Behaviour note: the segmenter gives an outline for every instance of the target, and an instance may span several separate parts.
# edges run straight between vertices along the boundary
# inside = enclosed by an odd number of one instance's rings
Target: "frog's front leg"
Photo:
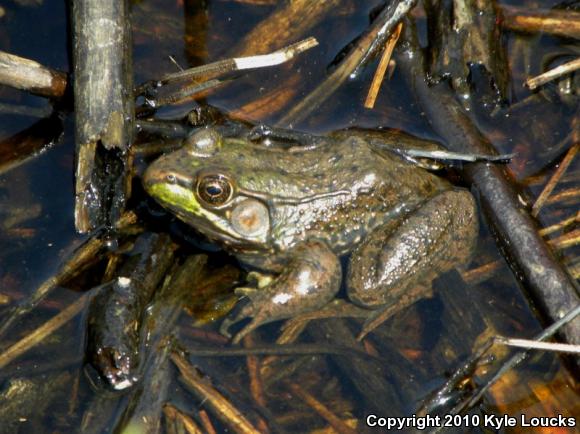
[[[234,318],[224,320],[221,327],[221,332],[226,334],[230,326],[245,318],[251,317],[252,321],[246,326],[234,337],[233,342],[237,343],[246,335],[261,325],[273,321],[292,317],[299,314],[319,309],[331,301],[339,290],[341,279],[341,266],[338,258],[324,242],[316,240],[310,240],[300,244],[291,251],[291,258],[285,270],[264,288],[252,290],[244,288],[243,293],[249,297],[249,301]]]
[[[404,308],[430,293],[431,281],[438,275],[470,260],[478,231],[478,225],[475,201],[472,195],[466,190],[449,190],[434,196],[400,221],[388,223],[374,230],[353,253],[348,272],[348,293],[350,300],[361,306],[380,309],[391,313]]]

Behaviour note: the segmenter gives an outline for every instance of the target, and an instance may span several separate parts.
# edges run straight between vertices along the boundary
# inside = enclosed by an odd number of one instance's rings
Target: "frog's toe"
[[[236,333],[232,339],[232,344],[237,344],[247,335],[259,327],[262,323],[256,320],[256,318],[253,318],[252,320],[237,333]]]
[[[268,286],[273,282],[274,278],[272,275],[268,274],[261,273],[256,271],[250,271],[247,276],[246,279],[249,284],[258,288],[264,288]]]
[[[396,303],[392,303],[374,311],[367,317],[359,334],[356,339],[360,341],[365,337],[398,312],[403,310],[412,305],[419,300],[426,297],[432,297],[433,293],[430,285],[421,285],[414,290],[402,295]]]
[[[259,290],[255,288],[249,287],[237,287],[239,288],[235,288],[234,292],[236,295],[246,297],[252,300],[256,297],[259,292]]]
[[[235,336],[234,342],[238,342],[241,338],[261,325],[278,320],[290,318],[302,313],[319,309],[331,301],[340,288],[341,270],[338,258],[325,243],[314,240],[295,247],[295,255],[284,271],[265,286],[259,289],[241,288],[236,291],[248,297],[248,303],[242,307],[235,317],[222,324],[222,330],[226,331],[233,324],[247,318],[252,318],[251,322]]]
[[[233,337],[232,342],[235,344],[239,343],[242,338],[260,326],[273,320],[269,316],[270,309],[267,303],[265,304],[258,299],[258,291],[254,290],[251,293],[249,303],[242,307],[238,313],[231,317],[224,319],[220,327],[220,333],[225,336],[230,337],[232,336],[229,330],[233,325],[248,318],[252,318],[252,320],[237,333]],[[252,288],[237,288],[241,290],[252,290]]]

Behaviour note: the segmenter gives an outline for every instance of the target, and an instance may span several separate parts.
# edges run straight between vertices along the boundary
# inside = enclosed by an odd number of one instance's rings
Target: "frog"
[[[393,306],[406,307],[425,295],[415,288],[429,288],[434,278],[451,269],[469,262],[475,246],[479,226],[474,196],[466,189],[455,186],[445,179],[371,141],[356,135],[318,141],[312,145],[294,144],[279,146],[238,137],[227,137],[209,126],[186,138],[182,147],[158,158],[145,171],[142,180],[145,191],[169,211],[256,272],[255,287],[242,287],[238,290],[247,300],[237,314],[225,321],[222,331],[245,319],[251,320],[234,338],[234,343],[263,324],[321,310],[335,299],[344,282],[349,303],[369,313],[392,311]],[[346,266],[342,265],[341,258],[347,258]]]

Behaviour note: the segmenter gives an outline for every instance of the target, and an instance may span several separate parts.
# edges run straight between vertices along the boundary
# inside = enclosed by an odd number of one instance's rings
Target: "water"
[[[288,388],[288,382],[298,385],[321,401],[344,422],[357,418],[360,425],[371,411],[381,416],[411,415],[471,353],[476,342],[494,334],[531,338],[541,329],[484,222],[471,270],[493,261],[501,261],[491,277],[478,283],[465,283],[458,274],[451,273],[435,282],[436,298],[422,301],[396,316],[366,340],[364,350],[383,358],[383,366],[352,356],[329,357],[318,355],[270,359],[271,367],[260,364],[265,403],[256,405],[256,392],[249,389],[253,361],[243,358],[195,358],[191,359],[255,424],[261,418],[271,421],[271,431],[301,432],[325,427],[327,423]],[[43,154],[0,177],[0,293],[18,302],[54,273],[66,257],[85,239],[74,232],[74,127],[72,114],[66,113],[62,140]],[[105,400],[90,384],[83,368],[86,316],[86,311],[0,371],[5,392],[20,377],[37,384],[36,397],[25,395],[17,411],[7,412],[8,400],[0,401],[1,432],[42,432],[90,430],[97,432],[111,430],[121,420],[127,402],[140,392]],[[177,68],[167,59],[170,54],[181,67],[193,66],[224,58],[246,33],[272,12],[273,6],[231,1],[150,1],[133,2],[135,83],[157,78]],[[240,76],[236,82],[204,97],[207,103],[244,119],[273,124],[323,79],[334,56],[369,24],[368,15],[380,2],[347,2],[308,33],[318,37],[320,45],[288,65]],[[346,83],[299,126],[300,130],[319,133],[348,127],[398,128],[423,138],[436,138],[398,73],[383,85],[373,111],[362,107],[376,65],[374,61],[354,80]],[[562,105],[544,115],[541,104],[522,111],[501,110],[496,125],[481,125],[502,152],[519,152],[511,167],[531,195],[537,196],[554,168],[553,162],[564,150],[556,145],[567,133],[576,108]],[[580,400],[558,358],[539,353],[503,379],[472,415],[483,418],[485,414],[579,415]],[[65,2],[46,1],[39,6],[28,7],[7,3],[2,19],[0,48],[64,71],[70,71]],[[532,94],[521,85],[523,77],[539,73],[543,58],[555,52],[578,52],[574,41],[547,36],[503,33],[512,71],[508,97],[511,105],[526,101]],[[19,323],[1,345],[3,350],[76,300],[95,276],[77,280],[70,288],[59,288]],[[215,332],[217,322],[192,329],[193,318],[184,313],[179,323],[179,340],[184,347],[224,343]],[[169,402],[196,418],[200,409],[207,408],[181,385],[170,370],[166,378]],[[311,326],[311,333],[302,341],[336,345],[325,336],[336,329],[356,332],[360,323],[320,321]],[[181,246],[181,256],[199,251],[197,245],[182,240],[192,231],[163,217],[148,227],[156,231],[170,231]],[[578,209],[577,194],[571,200],[546,206],[539,219],[545,227],[568,217]],[[0,137],[6,138],[34,124],[36,118],[2,114],[0,118]],[[251,108],[250,103],[290,81],[290,103],[273,102],[264,109]],[[2,86],[0,96],[1,101],[37,107],[47,106],[44,100]],[[574,161],[555,193],[578,188],[578,160]],[[271,343],[279,333],[279,323],[264,327],[254,343]],[[564,264],[578,267],[578,247],[571,247],[558,253]],[[210,268],[218,276],[225,262],[234,263],[222,254],[210,253]],[[178,117],[191,109],[191,102],[160,111],[159,116]],[[550,115],[549,130],[537,135],[531,127],[544,121]],[[380,390],[373,400],[362,398],[361,389]],[[457,433],[482,429],[482,422],[468,429],[464,420]],[[373,373],[370,384],[356,369]],[[224,289],[235,280],[233,275],[221,282]],[[209,412],[219,431],[225,428]],[[269,413],[255,411],[264,404]],[[286,379],[278,382],[273,372]],[[545,8],[556,2],[543,2]]]

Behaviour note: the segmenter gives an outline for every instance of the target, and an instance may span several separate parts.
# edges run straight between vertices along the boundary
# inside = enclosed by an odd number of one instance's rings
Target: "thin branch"
[[[218,76],[230,72],[242,70],[262,68],[274,66],[287,62],[291,60],[301,53],[318,45],[318,41],[313,37],[308,38],[268,54],[250,56],[226,59],[192,68],[166,75],[159,80],[160,85],[167,84],[179,81],[189,80],[201,76]]]
[[[574,60],[566,63],[550,70],[535,77],[526,80],[525,85],[529,87],[532,90],[550,81],[577,70],[580,69],[580,57]]]
[[[520,32],[535,33],[541,32],[563,37],[580,38],[580,13],[569,10],[549,10],[527,9],[504,5],[502,6],[503,16],[503,20],[500,24],[505,28]]]
[[[393,51],[400,36],[403,24],[399,23],[391,35],[386,42],[385,47],[368,92],[364,105],[365,108],[370,109],[374,108],[375,102],[382,83],[384,79],[384,76],[388,66],[389,66]]]
[[[33,347],[41,343],[43,339],[57,330],[69,321],[85,308],[90,294],[86,293],[58,314],[14,344],[0,354],[0,370],[12,361]]]
[[[546,185],[538,198],[532,207],[532,211],[531,212],[533,216],[537,216],[542,207],[571,163],[578,152],[580,148],[580,144],[576,143],[571,147],[555,172]]]

